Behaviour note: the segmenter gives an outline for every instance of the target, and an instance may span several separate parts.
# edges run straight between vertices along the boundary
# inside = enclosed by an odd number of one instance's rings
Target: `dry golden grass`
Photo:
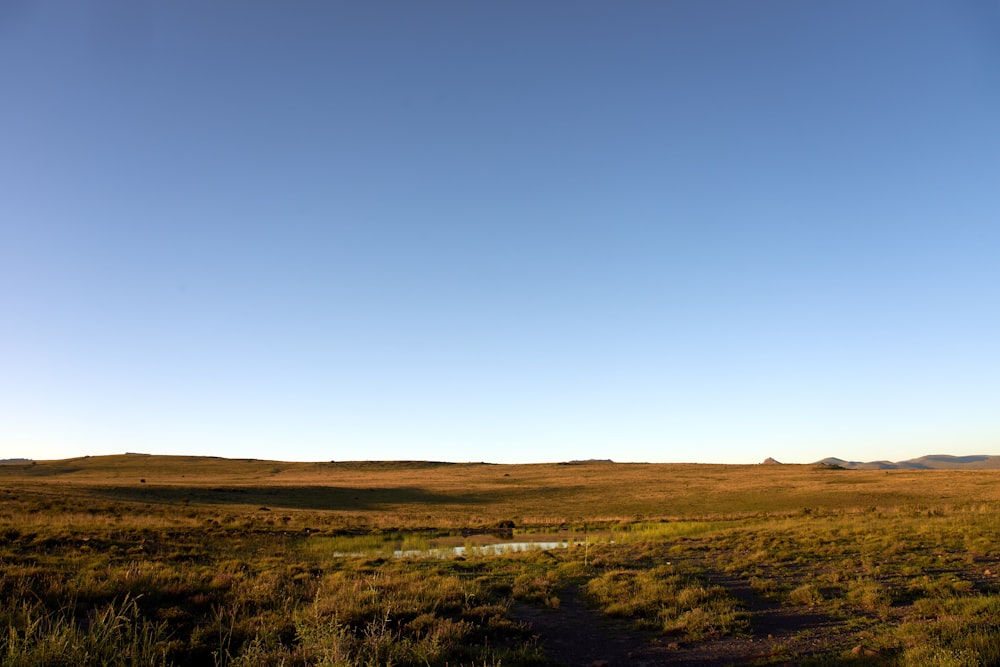
[[[51,664],[46,655],[144,656],[142,664],[240,665],[383,664],[546,664],[531,633],[511,611],[514,600],[559,609],[561,593],[575,587],[608,613],[648,620],[668,636],[725,643],[725,638],[754,631],[756,609],[739,603],[728,587],[740,581],[759,598],[790,608],[784,615],[826,615],[832,624],[782,637],[761,665],[808,658],[819,664],[841,664],[855,644],[877,651],[877,663],[906,665],[999,664],[1000,646],[993,630],[1000,621],[1000,471],[853,471],[794,465],[741,466],[601,463],[510,465],[391,462],[296,463],[187,457],[124,455],[0,466],[0,652],[0,667]],[[586,538],[584,545],[548,552],[441,560],[388,558],[391,549],[422,548],[445,541],[477,543],[476,529],[498,528],[502,521],[542,539]],[[83,633],[80,618],[99,631]],[[339,553],[366,552],[356,559]]]
[[[619,464],[600,462],[565,464],[505,465],[467,463],[379,462],[298,463],[169,456],[121,455],[0,466],[0,488],[40,498],[50,494],[87,504],[102,501],[146,505],[153,511],[171,506],[213,506],[223,511],[245,514],[263,507],[296,515],[315,512],[376,526],[436,526],[475,525],[511,519],[519,526],[660,519],[739,517],[822,508],[828,510],[886,509],[927,505],[955,505],[1000,501],[1000,471],[845,471],[809,465],[769,465]]]

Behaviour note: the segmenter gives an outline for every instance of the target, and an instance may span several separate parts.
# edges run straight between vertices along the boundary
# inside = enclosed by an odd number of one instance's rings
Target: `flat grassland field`
[[[812,465],[617,464],[608,462],[526,465],[371,462],[295,463],[207,458],[127,455],[0,465],[0,665],[604,665],[789,664],[1000,665],[1000,471],[867,471]]]

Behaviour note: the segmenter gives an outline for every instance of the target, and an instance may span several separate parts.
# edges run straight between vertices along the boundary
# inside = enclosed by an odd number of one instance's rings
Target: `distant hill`
[[[948,455],[930,455],[898,462],[884,461],[861,462],[847,461],[834,457],[830,457],[817,462],[819,464],[857,470],[1000,470],[1000,456],[988,455],[954,456]]]
[[[19,464],[28,463],[32,461],[31,459],[23,458],[8,458],[6,459],[0,459],[0,465],[5,464]]]

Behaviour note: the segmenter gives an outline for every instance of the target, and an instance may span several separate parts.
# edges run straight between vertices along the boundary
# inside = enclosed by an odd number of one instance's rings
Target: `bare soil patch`
[[[616,667],[620,665],[652,665],[667,664],[667,653],[671,650],[664,641],[651,634],[634,629],[628,621],[609,617],[598,610],[587,607],[576,584],[562,590],[558,609],[523,603],[516,603],[512,611],[521,620],[528,623],[537,635],[547,657],[571,667],[584,666]]]
[[[636,629],[628,620],[612,618],[586,605],[577,586],[572,585],[562,591],[558,609],[523,603],[515,604],[513,612],[519,619],[529,624],[537,635],[547,657],[570,667],[615,667],[628,665],[637,667],[705,665],[709,666],[787,664],[811,656],[836,655],[851,648],[851,635],[842,623],[815,609],[807,607],[784,607],[757,594],[745,580],[714,572],[707,580],[712,584],[723,586],[735,597],[750,616],[750,634],[696,642],[690,642]]]

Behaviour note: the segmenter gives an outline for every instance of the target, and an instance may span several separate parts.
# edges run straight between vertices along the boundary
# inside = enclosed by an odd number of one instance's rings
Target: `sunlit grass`
[[[612,531],[612,541],[623,543],[657,540],[669,540],[684,537],[699,536],[734,527],[735,521],[673,521],[647,522],[643,521],[627,525]]]
[[[747,630],[747,615],[739,610],[737,602],[721,587],[708,585],[695,575],[680,572],[671,565],[661,565],[646,569],[611,569],[587,581],[586,592],[597,605],[610,615],[636,619],[641,626],[658,629],[668,634],[679,634],[689,639],[695,640]]]

